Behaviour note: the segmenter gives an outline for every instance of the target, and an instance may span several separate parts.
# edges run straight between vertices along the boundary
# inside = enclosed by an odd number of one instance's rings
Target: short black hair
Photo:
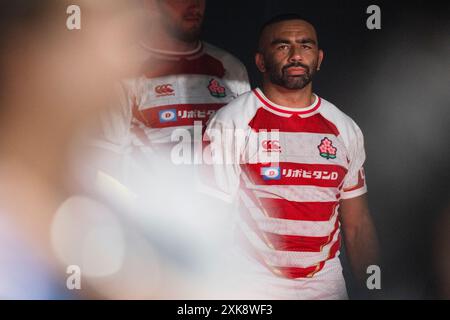
[[[306,21],[302,16],[297,13],[296,13],[290,12],[292,13],[285,13],[279,14],[271,18],[265,22],[264,23],[259,30],[259,36],[261,37],[262,34],[267,27],[279,22],[293,20],[304,20]]]
[[[274,16],[268,20],[260,27],[258,37],[258,51],[260,51],[260,43],[261,37],[265,29],[270,26],[277,23],[285,21],[294,20],[300,20],[307,21],[300,15],[296,13],[282,13],[284,14],[279,14],[275,16]]]
[[[264,30],[269,26],[276,23],[284,21],[293,20],[305,20],[302,16],[296,13],[284,13],[275,16],[266,21],[261,27],[259,31],[259,35],[261,35]]]

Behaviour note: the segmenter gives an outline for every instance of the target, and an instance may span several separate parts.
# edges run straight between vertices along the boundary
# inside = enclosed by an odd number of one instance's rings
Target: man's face
[[[308,85],[319,68],[323,58],[323,53],[318,47],[317,35],[313,27],[307,22],[300,20],[287,20],[268,26],[261,36],[260,47],[260,51],[256,56],[256,62],[260,71],[267,75],[268,80],[272,83],[283,87],[287,89],[301,89]]]
[[[178,39],[189,42],[195,41],[199,38],[205,10],[205,0],[157,0],[157,4],[161,17],[161,23],[165,26],[167,31],[173,36]]]

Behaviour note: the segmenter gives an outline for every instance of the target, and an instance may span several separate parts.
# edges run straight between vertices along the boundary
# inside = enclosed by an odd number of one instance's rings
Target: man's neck
[[[157,50],[175,52],[180,53],[189,52],[195,50],[199,45],[200,40],[188,41],[184,41],[180,39],[175,38],[171,35],[166,32],[163,28],[153,28],[153,32],[150,33],[143,42],[149,47]]]
[[[314,96],[312,93],[312,83],[310,83],[306,86],[304,88],[295,90],[287,89],[278,85],[267,82],[263,84],[263,90],[264,94],[268,99],[277,104],[283,106],[291,108],[305,108],[311,105],[314,101]]]

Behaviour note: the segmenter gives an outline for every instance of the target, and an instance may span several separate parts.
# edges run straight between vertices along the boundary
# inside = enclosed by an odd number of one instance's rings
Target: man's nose
[[[188,9],[190,12],[197,13],[198,15],[198,13],[202,14],[201,4],[202,0],[189,0],[189,4]]]
[[[190,7],[192,7],[199,8],[201,3],[204,0],[189,0]]]
[[[292,46],[290,53],[289,59],[289,63],[290,62],[302,61],[303,60],[302,53],[300,48],[296,46]]]

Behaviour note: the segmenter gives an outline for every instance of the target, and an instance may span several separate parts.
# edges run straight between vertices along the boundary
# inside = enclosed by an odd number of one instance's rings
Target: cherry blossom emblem
[[[318,145],[318,148],[320,152],[320,156],[327,159],[335,159],[336,157],[337,148],[334,147],[331,140],[325,137],[325,138],[322,139],[320,145]]]
[[[211,79],[208,86],[208,90],[209,90],[211,95],[217,98],[222,98],[226,97],[226,91],[225,87],[221,86],[219,82],[215,79]]]

